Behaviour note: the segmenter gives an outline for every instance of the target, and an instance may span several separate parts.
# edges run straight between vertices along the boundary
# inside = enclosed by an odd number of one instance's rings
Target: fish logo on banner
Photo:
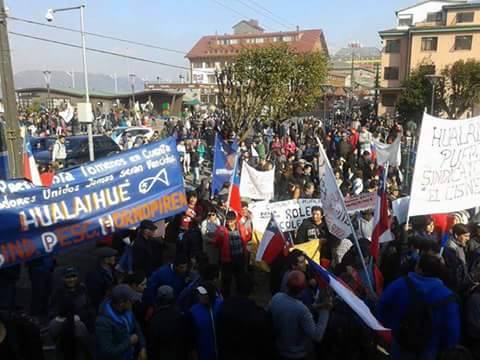
[[[325,153],[322,145],[319,140],[319,190],[320,196],[323,206],[323,210],[329,232],[340,239],[346,239],[351,233],[350,219],[346,208],[345,207],[343,197],[336,183],[335,177]]]
[[[143,194],[147,193],[152,189],[156,182],[161,182],[167,186],[169,186],[168,176],[166,170],[167,169],[161,169],[154,177],[150,177],[145,179],[140,182],[139,187],[139,192]]]
[[[170,138],[126,151],[104,159],[89,163],[55,174],[52,187],[40,188],[27,181],[20,180],[0,181],[0,234],[0,268],[28,261],[46,254],[65,250],[89,241],[96,241],[116,231],[123,231],[137,227],[142,220],[148,219],[158,221],[175,215],[185,210],[187,204],[184,186],[184,181],[174,138]]]

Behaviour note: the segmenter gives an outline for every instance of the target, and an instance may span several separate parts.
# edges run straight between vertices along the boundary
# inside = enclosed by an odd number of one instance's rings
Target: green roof
[[[200,105],[201,103],[198,99],[194,98],[196,99],[186,100],[188,101],[183,101],[184,104],[188,106],[191,106]]]

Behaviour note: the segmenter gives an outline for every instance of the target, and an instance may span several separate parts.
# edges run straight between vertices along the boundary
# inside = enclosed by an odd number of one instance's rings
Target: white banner
[[[397,167],[401,165],[401,138],[399,135],[392,144],[386,144],[374,139],[373,141],[375,148],[377,160],[377,164],[382,166],[389,161],[389,166],[397,166]]]
[[[376,200],[376,191],[371,193],[362,193],[358,195],[352,196],[345,198],[345,205],[349,214],[370,209],[374,209]]]
[[[480,117],[462,120],[448,120],[436,118],[424,113],[418,147],[410,199],[409,216],[440,213],[447,213],[472,208],[480,205]]]
[[[408,214],[408,210],[409,206],[410,198],[408,195],[407,197],[403,197],[395,200],[392,203],[392,208],[394,216],[398,219],[399,224],[405,224],[407,220]]]
[[[336,183],[335,177],[321,143],[319,141],[319,177],[320,183],[319,187],[320,197],[322,201],[324,214],[329,232],[339,239],[346,239],[352,232],[350,218],[345,206],[343,197]]]
[[[59,112],[59,114],[63,119],[66,123],[69,123],[73,117],[74,115],[74,109],[68,102],[66,109],[63,111]]]
[[[274,181],[275,169],[267,171],[259,171],[249,166],[245,161],[242,166],[240,181],[240,196],[257,200],[269,200],[273,199],[274,193]]]
[[[261,233],[264,232],[270,220],[272,212],[274,217],[282,232],[285,232],[297,230],[303,221],[304,220],[311,217],[311,208],[314,206],[321,206],[321,199],[299,199],[297,200],[290,200],[270,203],[266,201],[257,202],[249,204],[249,209],[252,215],[253,229]]]

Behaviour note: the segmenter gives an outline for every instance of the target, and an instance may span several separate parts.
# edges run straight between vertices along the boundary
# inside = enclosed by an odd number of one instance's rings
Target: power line
[[[248,16],[227,5],[217,0],[212,0],[212,1],[225,8],[235,13],[245,19],[251,18]],[[265,26],[265,29],[274,31],[274,30]]]
[[[91,48],[87,47],[86,50],[107,55],[115,56],[148,63],[185,70],[190,70],[190,68],[185,66],[176,65],[148,59],[129,55],[101,49]],[[79,45],[65,42],[36,36],[17,32],[9,31],[9,35],[10,34],[17,36],[36,40],[55,44],[75,48],[83,48]]]
[[[90,32],[85,32],[85,34],[90,36],[122,42],[135,45],[151,48],[164,51],[176,53],[181,54],[186,56],[187,52],[179,50],[161,47],[151,44],[125,39],[120,38],[108,35]],[[25,19],[14,17],[9,17],[8,19],[20,22],[36,25],[67,31],[71,32],[80,33],[81,31],[77,29],[66,27],[34,21],[34,20]]]
[[[260,15],[269,19],[270,19],[276,23],[288,29],[290,29],[290,26],[283,22],[278,20],[274,17],[270,15],[266,14],[260,14],[258,10],[258,9],[255,8],[242,0],[236,0],[240,3],[259,14]]]
[[[253,0],[248,0],[249,2],[253,4],[258,8],[271,15],[292,27],[293,27],[297,26],[291,23],[287,20],[281,17],[276,15],[271,11],[270,10],[259,3]]]

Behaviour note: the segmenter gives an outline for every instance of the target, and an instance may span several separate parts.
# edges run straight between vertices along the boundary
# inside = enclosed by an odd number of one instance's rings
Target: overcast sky
[[[202,35],[230,33],[232,25],[245,18],[257,19],[269,31],[281,31],[294,30],[295,24],[304,29],[319,28],[324,30],[328,45],[332,53],[352,41],[360,41],[363,46],[379,46],[378,30],[394,27],[394,11],[413,4],[416,0],[339,0],[333,1],[317,0],[116,0],[84,0],[86,7],[86,30],[188,52]],[[9,35],[15,72],[26,70],[69,70],[82,71],[81,50]],[[88,53],[89,72],[111,74],[115,72],[121,77],[133,72],[139,77],[154,80],[158,75],[163,79],[177,79],[182,70],[104,55]],[[111,40],[87,37],[87,46],[178,65],[188,65],[184,55],[131,45]],[[82,0],[6,0],[10,16],[46,23],[45,14],[48,8],[58,8],[78,5]],[[9,20],[8,30],[66,42],[80,44],[80,34]],[[66,12],[57,14],[52,24],[79,29],[79,12]]]

